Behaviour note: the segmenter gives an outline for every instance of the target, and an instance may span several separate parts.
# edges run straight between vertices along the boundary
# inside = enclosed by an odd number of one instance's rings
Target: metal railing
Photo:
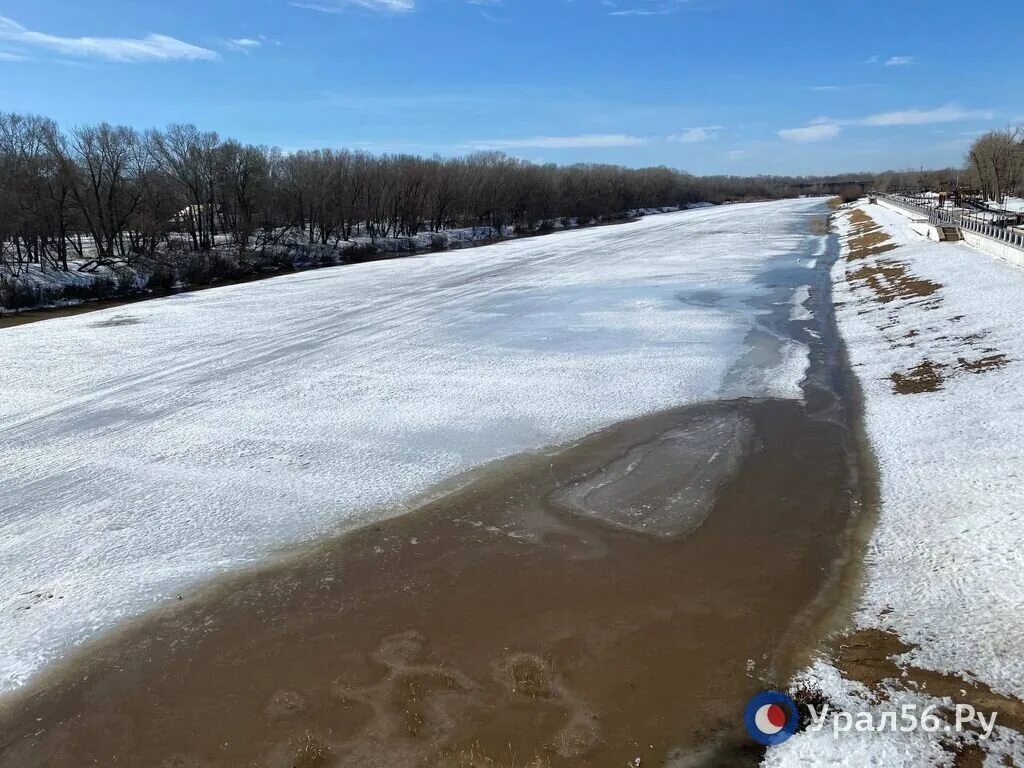
[[[956,209],[946,210],[923,199],[890,194],[879,194],[878,196],[897,206],[909,211],[927,216],[928,223],[935,226],[955,226],[1001,242],[1024,251],[1024,233],[1011,228],[998,225],[981,215]]]

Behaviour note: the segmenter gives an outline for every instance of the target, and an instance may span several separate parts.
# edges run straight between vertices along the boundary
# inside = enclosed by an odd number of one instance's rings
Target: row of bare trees
[[[985,198],[998,204],[1002,203],[1006,195],[1013,194],[1024,196],[1024,128],[1009,128],[985,133],[976,139],[969,150],[967,158],[969,165],[971,184],[980,190]]]
[[[37,116],[0,113],[0,277],[34,263],[45,269],[90,271],[104,265],[157,262],[175,253],[231,252],[238,259],[283,241],[335,245],[358,236],[371,238],[410,237],[420,232],[474,226],[534,231],[562,217],[584,222],[609,218],[633,209],[752,198],[773,198],[827,191],[827,179],[768,177],[697,177],[665,167],[633,169],[610,165],[539,165],[489,151],[450,159],[326,149],[288,153],[262,146],[246,145],[185,124],[146,132],[104,123],[61,130],[52,120]]]

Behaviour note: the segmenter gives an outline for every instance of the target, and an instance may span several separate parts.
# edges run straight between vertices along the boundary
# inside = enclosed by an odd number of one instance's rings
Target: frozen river
[[[0,402],[0,691],[19,687],[41,668],[122,621],[183,594],[224,572],[255,564],[281,551],[381,515],[396,515],[418,494],[469,468],[509,455],[566,442],[607,425],[660,409],[725,397],[758,396],[797,398],[808,363],[808,348],[791,336],[826,236],[811,234],[809,219],[826,213],[821,199],[718,207],[648,217],[636,223],[557,234],[458,252],[328,269],[161,299],[3,330]]]

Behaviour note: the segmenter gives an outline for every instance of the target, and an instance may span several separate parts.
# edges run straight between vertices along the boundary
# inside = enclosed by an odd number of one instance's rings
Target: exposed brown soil
[[[991,355],[974,360],[968,360],[962,357],[958,358],[959,368],[970,373],[983,373],[1002,368],[1009,362],[1009,358],[1004,354],[1000,353]]]
[[[850,252],[847,260],[853,261],[894,250],[899,246],[890,242],[888,236],[880,232],[868,232],[864,234],[852,237],[849,242],[850,246]]]
[[[863,629],[852,633],[838,643],[835,653],[836,664],[846,677],[862,682],[877,693],[881,693],[883,683],[921,692],[937,698],[949,698],[955,703],[969,704],[977,710],[986,714],[996,711],[998,724],[1024,733],[1024,701],[994,693],[987,685],[968,681],[956,676],[923,669],[910,665],[897,663],[896,658],[912,650],[913,646],[905,644],[893,633],[878,629]]]
[[[879,629],[862,629],[840,636],[828,644],[825,650],[845,677],[866,684],[877,696],[886,697],[886,688],[911,690],[973,706],[978,712],[997,714],[997,723],[1024,733],[1024,701],[994,693],[989,687],[951,675],[926,670],[896,660],[914,649],[895,634]],[[925,308],[936,309],[941,306],[941,284],[910,275],[905,264],[894,260],[871,261],[847,274],[847,279],[868,286],[873,294],[870,303],[888,306],[883,330],[896,329],[890,340],[893,345],[931,348],[932,357],[947,355],[950,338],[942,324],[909,328],[901,316],[903,306],[926,299]],[[937,391],[954,371],[982,373],[998,369],[1009,362],[1006,356],[991,349],[980,349],[988,331],[955,337],[957,347],[985,355],[972,360],[962,357],[947,364],[926,358],[908,371],[890,374],[894,390],[898,395]],[[885,236],[866,213],[857,209],[851,212],[851,221],[862,238],[862,251],[852,261],[874,255],[865,250],[885,243]],[[979,768],[985,761],[986,753],[978,745],[962,740],[949,745],[956,768]],[[952,325],[964,320],[964,316],[958,315],[944,321]]]
[[[954,768],[983,768],[986,754],[979,746],[973,744],[964,745],[954,756],[953,763]]]
[[[859,208],[853,208],[850,212],[849,216],[850,222],[859,228],[872,228],[877,229],[879,228],[875,221],[865,212]]]
[[[849,278],[862,282],[872,289],[878,302],[887,303],[897,299],[909,299],[927,297],[937,293],[943,286],[930,280],[911,275],[902,263],[889,260],[881,260],[860,267],[848,274]]]
[[[233,579],[156,614],[85,651],[0,710],[0,767],[77,768],[82,765],[198,768],[479,767],[660,765],[670,756],[697,758],[710,765],[757,765],[763,753],[741,730],[741,709],[750,694],[786,679],[805,658],[793,643],[815,643],[807,627],[840,550],[853,498],[842,426],[808,417],[799,402],[739,401],[680,409],[619,425],[557,453],[520,457],[478,474],[466,486],[406,516],[365,528],[283,564]],[[641,509],[656,472],[623,464],[626,455],[665,470],[654,485],[661,500],[673,475],[686,495],[686,476],[672,472],[672,436],[715,417],[740,418],[751,425],[751,446],[718,492],[701,523],[676,536],[638,532],[554,502],[559,492],[604,472],[615,494]]]
[[[911,304],[930,310],[942,309],[942,284],[912,274],[905,263],[894,259],[869,258],[896,247],[882,228],[860,208],[851,210],[849,217],[853,229],[847,243],[849,250],[847,260],[851,262],[865,261],[862,265],[846,273],[846,279],[856,285],[870,289],[874,303],[888,306],[884,322],[878,328],[884,333],[897,332],[889,337],[892,346],[927,350],[928,357],[907,371],[894,372],[890,376],[896,394],[915,394],[940,390],[944,381],[960,372],[979,374],[997,370],[1010,362],[1004,354],[981,345],[988,333],[984,331],[957,337],[957,351],[977,355],[972,359],[965,354],[941,363],[936,360],[951,357],[947,343],[939,350],[934,342],[946,342],[950,337],[933,328],[906,328],[901,309]],[[964,320],[963,316],[954,316],[947,321],[952,324]]]
[[[942,386],[944,379],[942,374],[943,366],[926,359],[904,373],[893,373],[890,377],[893,383],[894,392],[903,395],[938,391]]]
[[[848,253],[846,257],[847,261],[856,261],[893,250],[898,247],[881,227],[877,225],[871,217],[860,209],[853,209],[850,213],[849,218],[852,225],[850,234],[847,238]]]

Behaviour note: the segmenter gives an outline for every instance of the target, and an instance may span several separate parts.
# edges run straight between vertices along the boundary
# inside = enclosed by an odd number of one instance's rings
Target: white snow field
[[[290,546],[341,530],[374,515],[398,514],[413,496],[468,468],[511,454],[565,442],[614,422],[658,409],[716,397],[728,373],[730,393],[798,398],[808,350],[781,338],[773,355],[757,354],[762,371],[735,371],[748,335],[774,304],[788,312],[794,294],[758,277],[778,264],[805,266],[823,247],[823,237],[808,234],[807,218],[825,212],[822,200],[797,200],[667,213],[625,225],[562,233],[459,252],[327,269],[165,298],[0,331],[3,353],[0,388],[0,691],[13,689],[74,646],[223,572],[251,565]]]
[[[832,270],[839,327],[864,393],[867,431],[879,466],[881,510],[867,553],[864,592],[854,620],[855,628],[891,631],[913,649],[898,659],[900,664],[953,675],[971,684],[982,684],[1012,701],[1024,699],[1024,364],[1024,337],[1019,328],[1024,299],[1024,270],[960,243],[934,243],[912,231],[903,215],[877,205],[859,204],[900,247],[850,263],[841,257]],[[975,738],[944,733],[849,733],[837,740],[828,726],[822,731],[801,733],[768,753],[765,766],[847,765],[852,766],[953,766],[954,750]],[[823,689],[835,703],[850,712],[884,712],[915,703],[918,716],[928,704],[950,705],[907,682],[888,686],[882,696],[845,677],[825,659],[800,676]],[[852,273],[878,262],[901,263],[909,276],[942,286],[929,296],[907,296],[880,304],[866,282]],[[1024,736],[998,724],[993,738],[979,743],[988,755],[984,766],[1024,765]],[[941,389],[910,394],[895,394],[891,373],[907,373],[928,359],[942,378]],[[850,231],[846,214],[838,215],[841,234]]]

